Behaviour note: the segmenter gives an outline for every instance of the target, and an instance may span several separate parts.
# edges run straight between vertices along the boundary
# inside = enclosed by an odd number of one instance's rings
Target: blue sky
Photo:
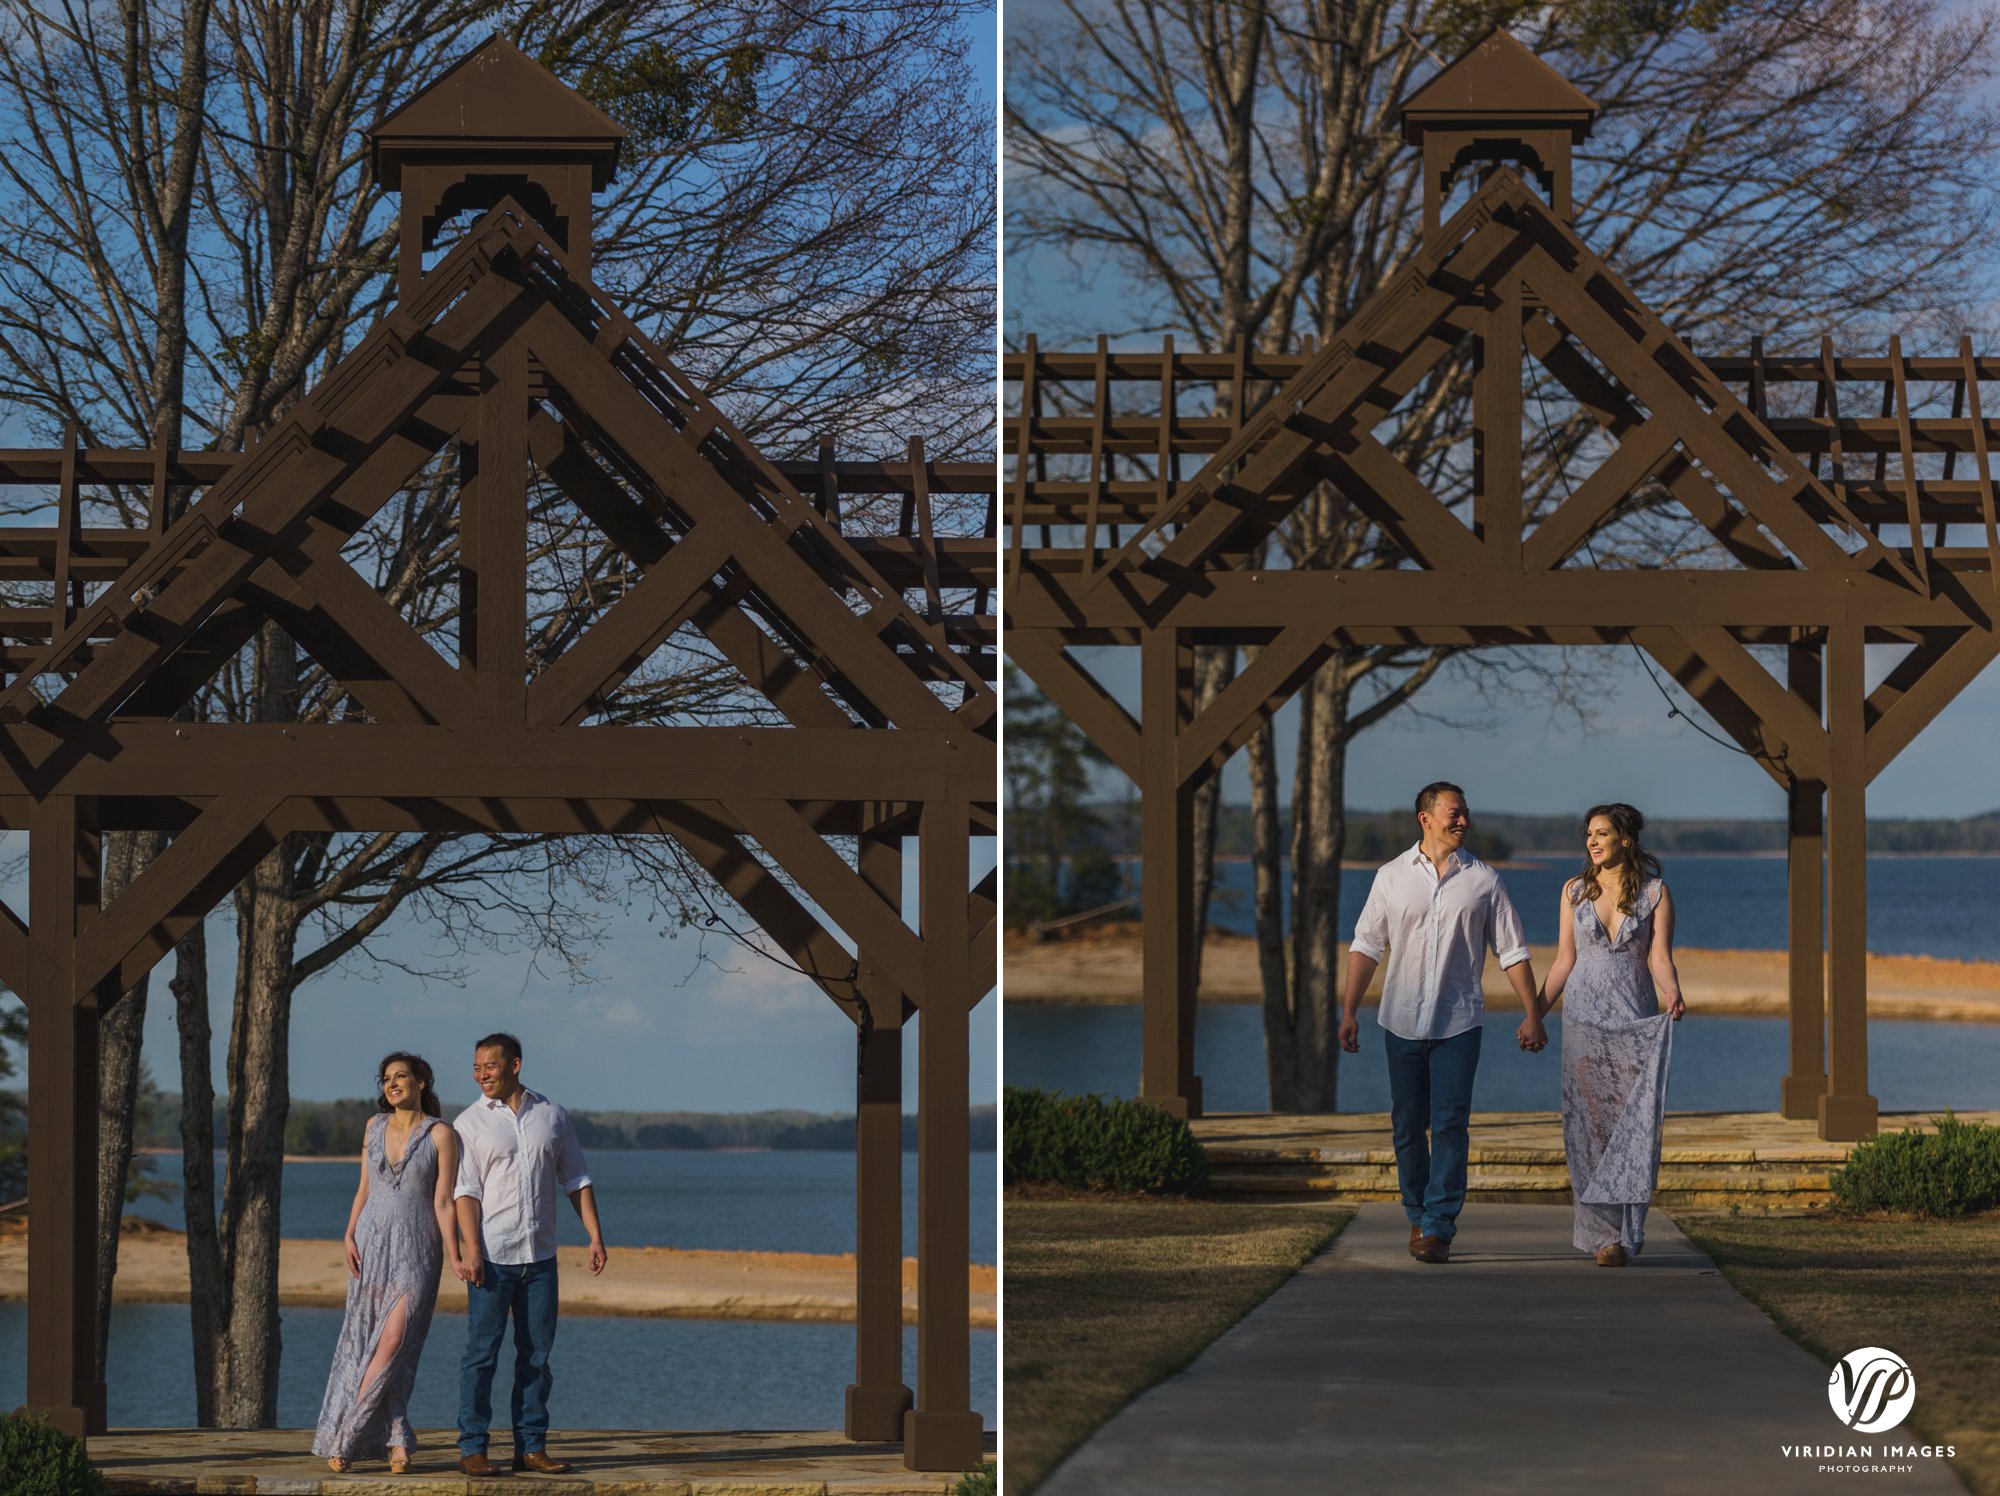
[[[829,1112],[854,1110],[854,1027],[808,979],[741,951],[725,938],[664,929],[637,910],[604,909],[607,930],[583,985],[571,981],[558,962],[534,971],[527,955],[495,954],[480,962],[462,985],[422,984],[400,972],[355,957],[298,989],[291,1030],[290,1086],[297,1098],[324,1099],[370,1094],[378,1059],[391,1048],[410,1048],[432,1060],[446,1099],[470,1099],[471,1041],[495,1028],[515,1032],[525,1043],[524,1080],[575,1109],[742,1111],[790,1107]],[[224,1082],[235,958],[234,919],[225,910],[209,920],[214,1075]],[[155,972],[143,1051],[164,1090],[179,1089],[178,1042],[166,979],[172,964]],[[973,1011],[969,1091],[975,1105],[996,1100],[998,1001],[989,996]],[[373,944],[389,959],[421,963],[435,944],[417,920],[394,921]],[[997,18],[991,9],[970,23],[980,86],[997,109]],[[915,1109],[919,1016],[905,1045],[905,1106]],[[976,880],[994,865],[994,842],[983,838],[973,843],[972,872]],[[24,876],[0,884],[0,897],[27,918]],[[20,837],[0,837],[0,860],[24,847]],[[905,885],[914,891],[914,848]]]
[[[1571,813],[1603,800],[1626,800],[1653,816],[1783,817],[1784,796],[1763,771],[1743,756],[1708,741],[1670,711],[1628,648],[1604,648],[1594,653],[1591,723],[1542,699],[1488,703],[1467,682],[1439,679],[1418,700],[1419,713],[1403,712],[1354,740],[1348,756],[1347,803],[1368,810],[1404,805],[1422,784],[1442,777],[1466,785],[1475,808],[1532,813]],[[1871,816],[1955,816],[2000,808],[2000,776],[1991,744],[2000,741],[2000,664],[1973,682],[1869,788]],[[1043,350],[1092,347],[1097,331],[1111,334],[1113,346],[1158,348],[1159,337],[1124,338],[1119,333],[1145,318],[1120,271],[1088,255],[1046,251],[1009,255],[1003,267],[1003,325],[1010,347],[1034,330]],[[1136,651],[1083,652],[1101,661],[1107,687],[1136,712]],[[1280,765],[1288,796],[1296,712],[1289,708],[1278,715]],[[1248,802],[1248,778],[1241,753],[1224,773],[1225,799]],[[1050,0],[1014,0],[1010,17],[1020,27]],[[1124,776],[1109,770],[1102,781],[1106,793],[1120,798],[1130,791]],[[1870,650],[1870,687],[1888,667],[1887,651]],[[1673,700],[1713,731],[1713,725],[1672,685]]]

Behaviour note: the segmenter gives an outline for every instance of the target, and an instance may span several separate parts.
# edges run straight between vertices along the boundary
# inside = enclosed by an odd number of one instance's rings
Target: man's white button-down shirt
[[[1482,971],[1489,946],[1503,969],[1530,959],[1522,925],[1496,871],[1468,851],[1452,853],[1442,876],[1419,844],[1379,868],[1357,923],[1350,949],[1380,961],[1388,954],[1377,1018],[1382,1027],[1407,1040],[1444,1040],[1483,1023]]]
[[[582,1151],[563,1107],[524,1087],[518,1112],[505,1101],[484,1097],[463,1111],[453,1123],[461,1143],[461,1161],[454,1197],[480,1199],[484,1260],[510,1266],[546,1260],[556,1254],[556,1207],[558,1198],[591,1183]]]

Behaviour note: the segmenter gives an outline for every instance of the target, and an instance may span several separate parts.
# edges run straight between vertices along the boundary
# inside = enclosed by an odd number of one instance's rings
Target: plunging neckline
[[[1622,915],[1615,930],[1606,926],[1602,915],[1597,908],[1597,899],[1587,898],[1583,901],[1589,906],[1594,921],[1605,936],[1608,945],[1615,947],[1621,934],[1632,920],[1641,916],[1642,912],[1637,905],[1646,890],[1643,882],[1635,895],[1634,910]],[[1617,906],[1615,902],[1612,907],[1616,910]]]
[[[435,1120],[426,1116],[421,1118],[422,1125],[412,1124],[397,1161],[390,1162],[387,1141],[390,1124],[386,1117],[381,1130],[382,1155],[385,1168],[393,1180],[399,1183],[418,1139],[428,1134]]]

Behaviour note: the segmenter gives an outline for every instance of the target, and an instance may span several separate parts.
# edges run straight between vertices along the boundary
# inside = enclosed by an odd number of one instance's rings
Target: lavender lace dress
[[[429,1118],[411,1130],[399,1160],[392,1162],[385,1154],[386,1114],[380,1114],[367,1125],[365,1151],[370,1187],[355,1232],[363,1275],[349,1279],[347,1305],[311,1452],[322,1457],[381,1458],[392,1445],[415,1450],[406,1408],[439,1290],[443,1248],[433,1204],[439,1162],[431,1132],[444,1124]],[[388,1367],[365,1388],[361,1382],[386,1324],[399,1302],[407,1305],[403,1338]]]
[[[1654,878],[1641,887],[1632,912],[1624,917],[1613,939],[1606,934],[1591,900],[1576,886],[1571,894],[1576,963],[1564,987],[1561,1031],[1563,1135],[1574,1200],[1574,1246],[1589,1253],[1616,1241],[1635,1254],[1643,1244],[1645,1219],[1657,1177],[1672,1046],[1672,1019],[1661,1011],[1647,961],[1652,943],[1652,916],[1665,885]]]

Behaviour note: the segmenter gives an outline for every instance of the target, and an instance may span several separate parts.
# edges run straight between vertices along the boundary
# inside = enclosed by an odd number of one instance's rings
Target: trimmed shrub
[[[1206,1186],[1209,1162],[1185,1121],[1153,1105],[1135,1101],[1107,1100],[1098,1095],[1067,1096],[1010,1086],[1004,1090],[1003,1177],[1006,1183],[1050,1183],[1072,1188],[1119,1192],[1192,1193]]]
[[[966,1472],[951,1489],[950,1496],[997,1496],[997,1467],[988,1463],[973,1471]]]
[[[0,1490],[11,1496],[104,1496],[106,1488],[102,1476],[91,1466],[80,1442],[50,1425],[42,1415],[18,1413],[0,1417]]]
[[[1880,1210],[1950,1218],[1990,1209],[2000,1203],[2000,1128],[1984,1123],[1965,1123],[1950,1112],[1934,1120],[1935,1130],[1888,1132],[1856,1144],[1846,1166],[1833,1171],[1830,1184],[1838,1207],[1855,1212]]]

